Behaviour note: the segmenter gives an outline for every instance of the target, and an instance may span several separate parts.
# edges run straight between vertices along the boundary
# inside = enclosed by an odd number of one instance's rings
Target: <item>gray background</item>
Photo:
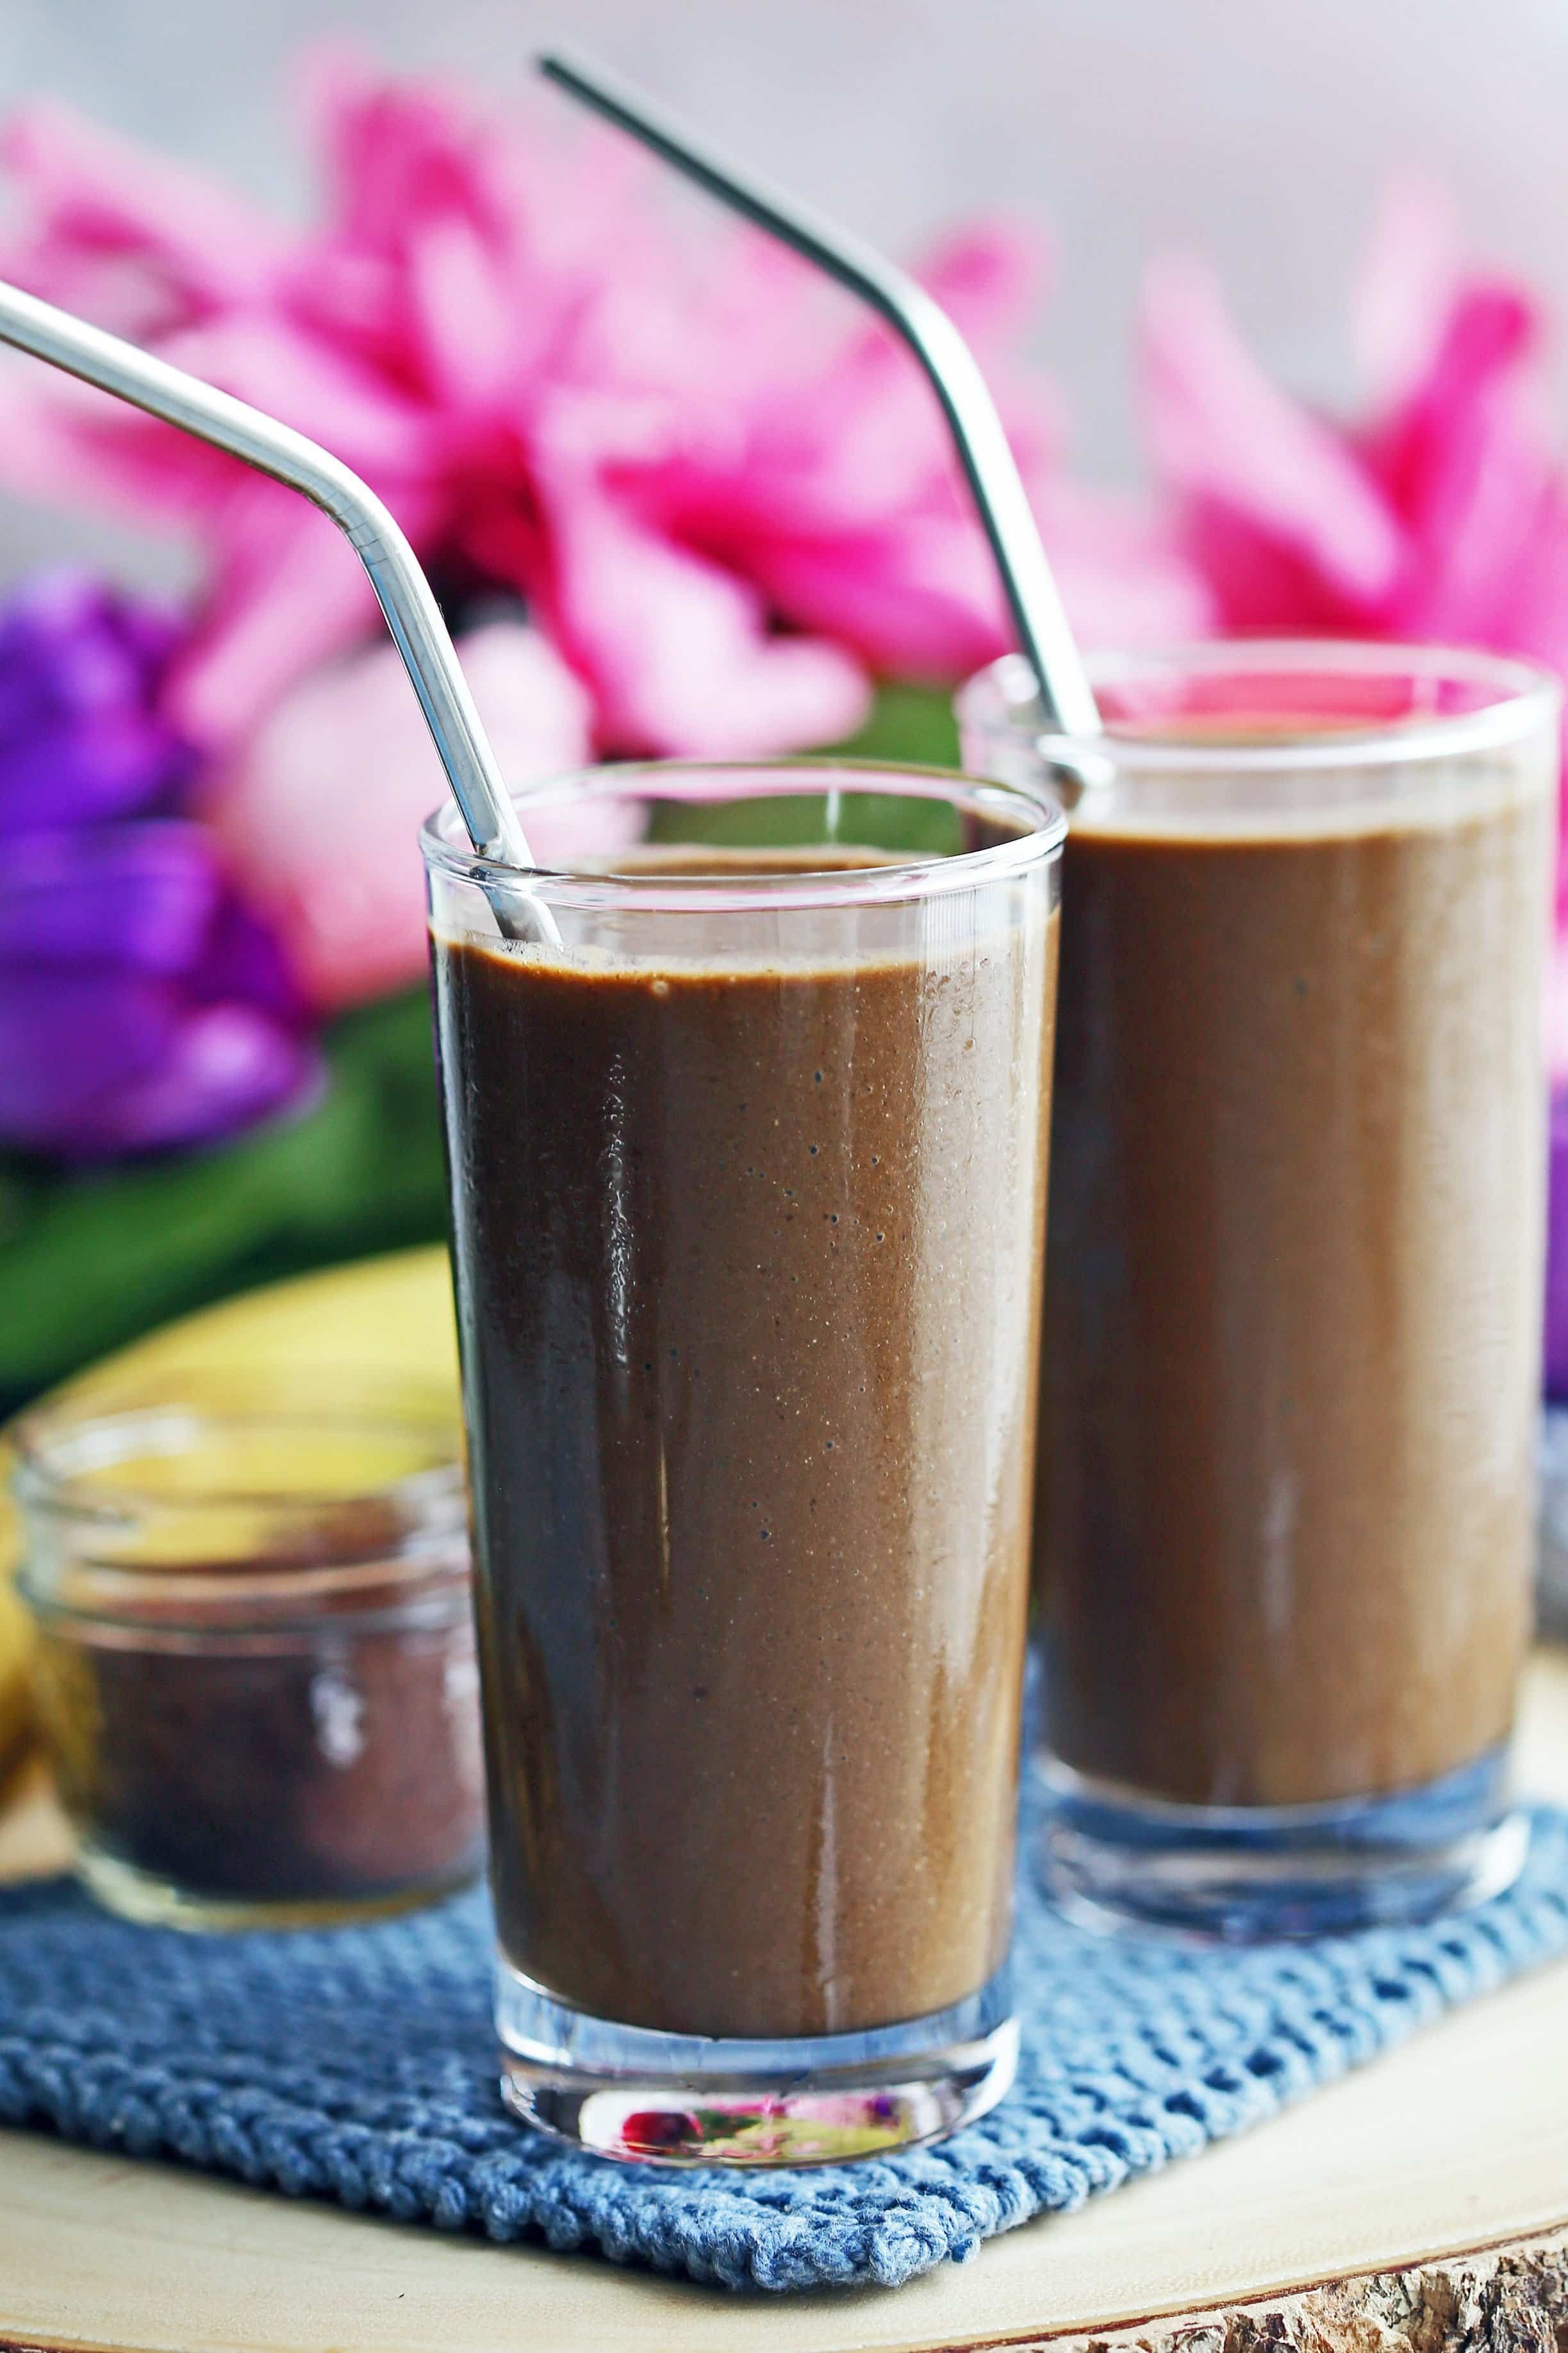
[[[1345,393],[1344,288],[1380,186],[1394,170],[1422,169],[1450,186],[1480,249],[1523,269],[1554,301],[1568,306],[1568,0],[0,0],[0,107],[39,90],[64,97],[118,129],[222,169],[251,191],[292,210],[308,202],[308,184],[288,116],[288,59],[303,40],[328,31],[355,35],[398,66],[437,64],[521,84],[531,44],[563,36],[654,86],[689,117],[874,236],[901,248],[966,207],[1016,206],[1050,224],[1058,241],[1058,281],[1039,342],[1070,398],[1077,462],[1089,475],[1125,476],[1136,466],[1128,348],[1138,277],[1147,255],[1163,242],[1196,241],[1217,260],[1242,321],[1264,357],[1303,387],[1331,400]],[[85,543],[83,528],[48,512],[0,508],[0,571]]]

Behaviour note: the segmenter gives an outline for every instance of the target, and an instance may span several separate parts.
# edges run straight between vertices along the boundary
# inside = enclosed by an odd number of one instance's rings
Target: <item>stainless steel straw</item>
[[[310,439],[244,403],[100,329],[0,281],[0,339],[241,459],[310,500],[342,530],[363,565],[425,714],[443,766],[477,853],[504,865],[526,868],[533,861],[436,600],[407,540],[384,503],[350,469]],[[519,900],[504,929],[524,936],[552,935],[554,927],[542,905]]]
[[[593,66],[553,51],[538,58],[539,69],[552,81],[635,138],[700,186],[812,262],[873,308],[902,337],[923,368],[941,404],[996,564],[1022,647],[1037,680],[1043,725],[1051,731],[1079,737],[1100,733],[1100,713],[1059,597],[1020,475],[988,388],[970,349],[948,316],[917,282],[871,248],[783,192],[715,155],[643,97]]]

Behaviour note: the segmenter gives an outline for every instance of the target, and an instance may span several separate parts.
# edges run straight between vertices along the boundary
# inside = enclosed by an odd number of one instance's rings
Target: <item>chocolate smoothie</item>
[[[922,953],[649,961],[437,939],[435,965],[471,1448],[497,1910],[505,1956],[562,2002],[626,2024],[710,2036],[802,2036],[874,2027],[936,2011],[981,1988],[1004,1958],[1008,1936],[1018,1712],[1026,1599],[1056,922],[1035,902],[956,928],[942,915]],[[878,862],[820,849],[795,855],[679,852],[679,873],[796,872]]]
[[[1508,1735],[1529,1616],[1534,1422],[1539,1368],[1543,1140],[1539,1009],[1551,819],[1547,773],[1515,775],[1501,762],[1493,779],[1468,765],[1458,792],[1361,808],[1208,815],[1079,812],[1068,845],[1039,1524],[1051,1749],[1079,1772],[1157,1798],[1227,1806],[1294,1806],[1418,1787],[1481,1757]]]

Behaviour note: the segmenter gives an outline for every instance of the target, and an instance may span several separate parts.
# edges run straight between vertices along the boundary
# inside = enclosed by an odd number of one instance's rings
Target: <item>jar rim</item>
[[[410,1383],[333,1404],[308,1398],[214,1393],[176,1385],[163,1394],[58,1396],[22,1415],[10,1433],[16,1455],[11,1482],[28,1539],[17,1585],[34,1609],[174,1628],[181,1610],[195,1611],[201,1630],[252,1620],[270,1626],[291,1612],[310,1617],[392,1606],[422,1587],[468,1581],[468,1506],[456,1398]],[[193,1479],[171,1484],[130,1466],[198,1461],[204,1441],[217,1451],[237,1435],[287,1451],[294,1432],[324,1447],[376,1439],[396,1454],[407,1440],[407,1467],[384,1477],[295,1482]]]
[[[432,1385],[427,1391],[399,1385],[383,1398],[350,1403],[296,1399],[262,1404],[218,1390],[199,1398],[182,1384],[168,1390],[125,1393],[121,1400],[66,1395],[23,1410],[5,1434],[16,1459],[13,1478],[26,1500],[68,1515],[91,1520],[126,1508],[204,1509],[216,1505],[362,1507],[417,1483],[421,1493],[463,1482],[458,1401]],[[254,1430],[281,1433],[294,1427],[315,1433],[329,1430],[452,1440],[451,1452],[395,1482],[326,1488],[204,1484],[181,1492],[133,1481],[95,1480],[89,1491],[74,1483],[84,1475],[130,1461],[173,1459],[195,1433]]]

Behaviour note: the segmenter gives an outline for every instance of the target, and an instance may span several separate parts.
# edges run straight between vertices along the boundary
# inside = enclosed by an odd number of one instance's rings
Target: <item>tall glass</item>
[[[531,875],[521,925],[505,905],[517,882],[472,858],[447,809],[425,834],[473,1501],[505,2094],[521,2116],[606,2154],[677,2162],[801,2163],[889,2149],[946,2131],[1002,2096],[1016,2050],[1006,1971],[1032,1487],[1061,814],[1044,796],[907,771],[669,766],[600,770],[519,801],[530,837],[598,842],[561,871]],[[559,944],[509,944],[507,927],[559,932]]]
[[[985,672],[960,698],[967,761],[984,773],[1077,791],[1068,845],[1037,1547],[1053,1809],[1046,1866],[1056,1891],[1090,1915],[1258,1936],[1422,1916],[1505,1883],[1523,1851],[1509,1797],[1509,1743],[1530,1614],[1533,1451],[1539,1386],[1544,1145],[1541,1008],[1557,765],[1558,689],[1526,665],[1432,649],[1304,642],[1228,644],[1104,661],[1095,670],[1110,732],[1095,744],[1040,737],[1016,666]]]

